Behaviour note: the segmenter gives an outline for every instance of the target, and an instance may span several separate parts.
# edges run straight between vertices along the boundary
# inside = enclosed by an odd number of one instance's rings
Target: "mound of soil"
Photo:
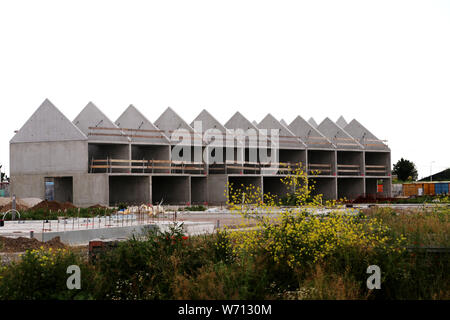
[[[0,197],[0,207],[8,204],[11,202],[11,198],[4,197]]]
[[[12,203],[10,203],[1,207],[0,208],[0,212],[5,212],[12,209]],[[16,210],[21,211],[28,210],[28,207],[20,204],[16,203]]]
[[[39,203],[30,209],[30,210],[34,210],[43,209],[55,211],[62,210],[71,209],[78,208],[69,202],[63,203],[62,203],[55,201],[48,201],[46,200]]]
[[[24,238],[25,237],[16,238],[12,238],[4,237],[0,236],[0,252],[5,252],[9,253],[16,252],[23,252],[27,250],[39,249],[42,245],[46,249],[52,248],[53,249],[62,249],[67,247],[60,241],[60,237],[56,237],[49,241],[45,242],[41,242],[36,239]]]

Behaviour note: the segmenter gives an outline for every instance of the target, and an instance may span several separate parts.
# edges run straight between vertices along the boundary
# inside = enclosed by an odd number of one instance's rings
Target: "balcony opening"
[[[110,206],[118,206],[119,204],[132,205],[136,205],[149,204],[151,200],[150,187],[150,176],[109,176],[109,190]]]
[[[337,156],[338,176],[361,176],[364,163],[363,160],[363,152],[347,151],[338,151]]]
[[[152,176],[152,185],[153,203],[156,204],[162,203],[168,205],[186,205],[190,202],[189,185],[189,177],[183,176]]]
[[[338,178],[338,198],[341,199],[353,200],[359,198],[357,197],[363,196],[364,184],[364,179],[360,178]]]
[[[333,151],[311,150],[308,150],[308,175],[332,176],[335,174],[335,152]]]
[[[387,176],[389,172],[390,154],[383,152],[366,152],[365,154],[366,176]]]

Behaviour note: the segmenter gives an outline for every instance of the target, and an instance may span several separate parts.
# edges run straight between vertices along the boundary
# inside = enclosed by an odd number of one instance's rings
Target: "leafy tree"
[[[1,172],[2,165],[0,165],[0,182],[2,182],[9,181],[9,177],[5,174],[7,173]]]
[[[392,172],[393,174],[397,175],[398,179],[401,181],[413,181],[417,180],[418,176],[418,173],[415,164],[412,162],[403,158],[401,158],[394,166]]]

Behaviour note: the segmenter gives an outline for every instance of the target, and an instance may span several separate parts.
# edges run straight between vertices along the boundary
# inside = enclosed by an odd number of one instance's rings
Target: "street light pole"
[[[432,161],[430,164],[430,181],[432,182],[433,181],[432,178],[432,164],[436,161]]]

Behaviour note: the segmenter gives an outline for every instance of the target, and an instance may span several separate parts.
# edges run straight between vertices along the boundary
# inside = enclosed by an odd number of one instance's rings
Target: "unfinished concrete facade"
[[[10,142],[11,193],[19,197],[36,197],[72,202],[78,206],[157,203],[186,205],[191,204],[205,204],[218,205],[226,203],[229,184],[259,186],[262,192],[283,196],[287,190],[279,180],[291,172],[291,166],[297,166],[306,172],[314,187],[314,193],[323,194],[325,199],[354,198],[361,196],[379,196],[387,197],[391,195],[391,163],[390,148],[355,120],[348,123],[341,117],[336,123],[327,118],[318,125],[312,118],[307,122],[299,116],[290,123],[279,121],[269,113],[260,123],[249,121],[238,111],[224,126],[204,109],[189,125],[169,107],[153,124],[135,106],[129,106],[114,123],[92,103],[88,104],[72,123],[47,99],[42,104]],[[234,135],[238,129],[249,133],[241,143],[236,142]],[[273,132],[277,135],[276,153],[274,147]]]

